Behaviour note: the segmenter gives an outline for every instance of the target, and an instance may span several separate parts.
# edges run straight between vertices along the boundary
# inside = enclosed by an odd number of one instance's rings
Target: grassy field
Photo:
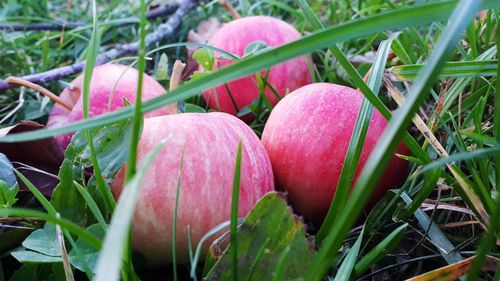
[[[21,134],[1,134],[0,153],[25,157],[16,160],[3,157],[0,166],[0,280],[214,280],[408,280],[500,280],[500,200],[497,189],[500,178],[500,87],[496,80],[499,70],[497,47],[500,42],[499,18],[500,2],[495,0],[429,1],[360,0],[356,1],[290,0],[241,0],[229,1],[241,16],[266,15],[281,19],[294,26],[303,36],[299,41],[239,58],[235,63],[207,75],[184,76],[181,85],[166,95],[111,113],[89,118],[89,93],[90,77],[98,55],[122,44],[138,42],[139,53],[122,55],[113,62],[133,66],[150,75],[168,89],[174,60],[188,61],[187,33],[212,16],[226,23],[235,17],[218,1],[203,2],[192,9],[170,38],[146,46],[145,38],[159,27],[170,15],[146,19],[146,15],[172,1],[122,1],[0,0],[0,79],[39,73],[84,61],[86,66],[83,96],[83,121],[56,129],[23,129]],[[322,226],[296,219],[283,196],[272,193],[259,202],[246,219],[237,217],[238,205],[234,200],[228,222],[210,231],[219,235],[222,228],[231,243],[216,243],[205,257],[200,245],[190,245],[189,263],[176,262],[175,254],[168,265],[151,268],[132,250],[130,232],[135,202],[144,177],[160,146],[136,165],[139,139],[144,118],[141,114],[178,102],[181,112],[211,112],[200,93],[205,90],[306,54],[312,56],[311,73],[314,82],[329,82],[359,89],[365,98],[349,145],[337,191],[329,212]],[[7,128],[28,119],[45,125],[54,103],[38,91],[24,87],[5,90],[0,97],[0,127]],[[410,163],[406,181],[390,191],[371,209],[365,207],[396,147],[403,141],[412,154],[402,157]],[[376,109],[390,122],[348,195],[372,109]],[[40,144],[21,143],[54,136],[76,131],[69,149],[59,158],[36,148]],[[273,108],[269,103],[258,101],[241,112],[256,115],[249,125],[259,137]],[[127,166],[125,191],[116,203],[111,195],[109,185],[124,162]],[[233,200],[239,196],[242,155],[235,152],[235,169],[226,171],[234,177]],[[59,94],[76,75],[44,83],[42,87]],[[54,30],[10,30],[14,24],[30,25],[39,23],[54,24]],[[78,23],[74,28],[58,27],[59,22]],[[214,58],[200,54],[197,59],[202,64]],[[48,176],[41,177],[33,167],[44,170]],[[202,54],[210,54],[211,46],[204,46]]]

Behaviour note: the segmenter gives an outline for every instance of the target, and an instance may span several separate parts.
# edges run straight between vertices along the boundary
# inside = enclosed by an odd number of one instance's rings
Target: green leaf
[[[75,242],[80,251],[84,260],[84,263],[79,259],[78,255],[74,249],[69,252],[69,258],[72,265],[82,271],[84,271],[85,264],[89,266],[91,269],[95,269],[95,266],[99,255],[99,251],[92,245],[83,239],[79,239]],[[102,239],[106,235],[100,224],[95,224],[87,228],[87,231],[93,234],[97,237]]]
[[[93,130],[92,131],[94,147],[97,160],[101,169],[101,174],[108,184],[113,180],[114,176],[123,165],[127,159],[131,138],[133,123],[131,119],[127,119],[122,121]],[[83,166],[88,168],[93,166],[90,149],[84,131],[79,131],[73,137],[71,143],[74,147],[78,159],[83,165]],[[143,119],[141,119],[141,124],[143,123]]]
[[[22,244],[26,249],[34,251],[45,255],[59,257],[61,253],[57,239],[55,225],[51,223],[46,223],[43,228],[35,231],[28,236]]]
[[[184,112],[187,113],[206,113],[206,110],[203,108],[197,105],[192,104],[188,103],[187,102],[184,106]]]
[[[22,250],[20,251],[15,251],[11,252],[11,255],[20,262],[23,263],[33,263],[37,264],[48,263],[62,263],[62,257],[58,256],[50,256],[42,254],[37,252],[31,251]]]
[[[250,43],[245,47],[244,56],[242,57],[245,57],[257,54],[269,49],[271,48],[263,41],[258,40]]]
[[[201,49],[198,49],[194,52],[192,57],[197,61],[200,66],[202,66],[205,71],[212,71],[213,69],[215,59],[214,55],[214,51],[211,49],[203,48],[199,48]]]
[[[291,211],[282,195],[275,193],[267,193],[256,205],[240,227],[237,236],[238,244],[238,274],[239,280],[272,280],[277,266],[283,266],[283,280],[299,280],[309,270],[314,254],[305,236],[304,225]],[[232,260],[230,248],[223,254],[204,280],[210,281],[215,280],[232,280],[233,276],[231,269]],[[285,263],[280,263],[280,257],[288,250]]]
[[[54,190],[52,195],[51,202],[52,205],[62,217],[69,219],[81,225],[85,225],[88,220],[87,208],[85,202],[72,181],[77,181],[81,180],[82,169],[75,168],[75,163],[77,155],[73,144],[70,144],[65,152],[65,157],[58,174],[60,181]]]
[[[169,78],[169,63],[168,56],[164,53],[162,53],[156,67],[155,76],[156,79],[159,80],[168,80]]]
[[[109,228],[106,234],[104,243],[97,262],[95,280],[98,281],[105,281],[118,280],[122,258],[124,254],[127,240],[129,235],[129,231],[137,197],[141,184],[142,179],[153,160],[165,144],[161,143],[154,148],[148,155],[142,163],[137,172],[134,176],[124,187],[117,205]]]

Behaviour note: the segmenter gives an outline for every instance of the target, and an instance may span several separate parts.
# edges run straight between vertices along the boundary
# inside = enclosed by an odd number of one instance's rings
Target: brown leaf
[[[25,176],[46,196],[50,196],[53,189],[59,181],[57,175],[60,166],[64,158],[64,152],[53,137],[31,141],[10,143],[0,143],[0,152],[6,155],[16,168]],[[12,134],[36,130],[44,128],[45,126],[33,121],[26,120],[7,128],[0,129],[0,137]],[[21,191],[26,191],[26,186],[19,180]]]
[[[405,280],[408,281],[452,281],[457,279],[467,273],[470,269],[474,260],[475,256],[474,256],[459,262],[443,267],[437,269],[415,277]],[[484,264],[483,265],[483,271],[495,271],[499,260],[496,258],[491,256],[487,256]]]

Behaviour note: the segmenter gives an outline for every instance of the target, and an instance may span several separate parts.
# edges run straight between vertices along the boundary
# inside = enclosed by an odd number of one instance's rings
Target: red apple
[[[285,22],[275,18],[264,16],[253,16],[240,18],[223,25],[213,36],[208,42],[208,44],[240,57],[244,55],[246,47],[251,43],[257,41],[265,42],[267,46],[274,47],[279,46],[296,40],[300,38],[300,33],[292,26]],[[281,97],[294,90],[300,87],[311,83],[311,78],[306,56],[293,59],[281,64],[272,67],[269,74],[268,81]],[[259,97],[259,90],[256,83],[255,75],[233,81],[227,84],[227,85],[239,111],[250,104]],[[237,111],[225,85],[221,85],[213,89],[206,91],[203,95],[210,108],[235,115]],[[224,67],[234,62],[228,59],[220,58],[220,54],[216,53],[216,58],[214,64],[214,70]],[[275,95],[267,86],[265,92],[267,97],[274,106],[277,102]],[[260,75],[265,76],[266,71],[262,71]]]
[[[93,71],[90,89],[90,107],[89,114],[91,117],[115,110],[125,106],[123,98],[134,104],[137,89],[138,75],[138,71],[134,68],[123,65],[109,63],[95,67]],[[81,93],[83,92],[83,73],[71,82],[71,86],[63,90],[59,97],[65,102],[73,107],[71,111],[58,104],[55,105],[50,113],[47,126],[50,128],[60,127],[83,119],[83,101]],[[143,101],[153,98],[166,93],[165,89],[151,77],[145,74],[143,84],[142,97]],[[147,117],[170,114],[175,112],[176,108],[171,106],[162,108],[146,114]],[[64,150],[67,147],[73,134],[66,134],[55,138]]]
[[[271,159],[277,187],[288,192],[290,201],[295,210],[308,220],[318,224],[322,222],[328,210],[335,191],[348,147],[362,101],[363,96],[359,91],[343,86],[326,83],[316,83],[300,88],[282,99],[272,111],[263,131],[262,142]],[[394,156],[380,181],[370,203],[375,203],[388,189],[396,187],[403,181],[407,173],[408,163],[400,158]],[[374,109],[358,166],[355,175],[355,181],[367,159],[383,132],[387,122],[378,111]],[[401,154],[407,153],[406,147],[402,145],[396,151]]]
[[[174,214],[174,206],[182,151],[185,150],[180,189],[179,204],[177,216],[177,244],[178,261],[188,262],[188,246],[187,231],[189,225],[194,246],[206,232],[217,225],[230,219],[232,189],[237,147],[241,139],[243,144],[241,174],[241,181],[239,205],[239,217],[245,216],[258,200],[266,193],[274,190],[274,180],[270,160],[260,141],[250,127],[235,117],[224,113],[185,113],[144,119],[144,128],[138,150],[138,162],[143,161],[150,151],[162,141],[166,143],[148,170],[144,178],[137,202],[132,231],[134,248],[143,254],[151,265],[156,265],[171,261],[172,225]],[[124,167],[117,175],[111,186],[114,196],[118,197],[124,182]]]

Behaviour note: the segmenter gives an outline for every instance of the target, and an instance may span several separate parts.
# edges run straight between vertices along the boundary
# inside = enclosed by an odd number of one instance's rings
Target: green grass
[[[481,267],[487,255],[499,258],[500,252],[495,242],[499,237],[500,202],[495,188],[500,184],[500,87],[496,79],[500,75],[497,48],[500,44],[498,24],[499,1],[419,1],[368,0],[364,1],[313,1],[235,0],[231,2],[242,15],[268,15],[284,19],[304,34],[303,38],[287,45],[244,58],[233,57],[238,62],[207,76],[185,82],[177,89],[152,100],[89,119],[89,104],[93,101],[88,92],[95,57],[103,49],[122,43],[139,41],[140,53],[124,61],[151,75],[165,53],[170,65],[178,58],[186,60],[185,46],[207,46],[185,42],[188,31],[204,19],[214,15],[222,21],[230,21],[232,16],[215,1],[204,3],[188,17],[172,42],[162,42],[153,48],[145,49],[144,36],[160,24],[159,20],[147,22],[144,17],[149,1],[141,0],[138,6],[120,1],[72,1],[73,8],[66,7],[68,1],[57,0],[49,1],[8,0],[0,3],[0,19],[4,22],[53,22],[54,18],[86,22],[85,27],[65,31],[0,33],[0,78],[35,73],[87,59],[84,83],[84,120],[62,128],[42,130],[0,137],[1,144],[51,137],[73,131],[84,131],[95,176],[93,183],[74,175],[75,193],[83,204],[85,222],[57,216],[58,209],[25,177],[18,175],[40,206],[28,210],[21,199],[13,208],[0,208],[0,218],[35,218],[61,225],[68,247],[75,249],[82,261],[89,248],[99,256],[96,267],[87,264],[84,274],[73,267],[77,279],[116,280],[138,280],[149,271],[132,254],[129,231],[134,203],[146,165],[135,168],[143,114],[175,102],[187,102],[206,109],[198,94],[203,90],[259,71],[297,56],[312,54],[315,81],[339,83],[359,89],[365,96],[344,163],[338,188],[325,223],[319,228],[309,225],[308,230],[317,252],[304,280],[350,280],[372,276],[400,279],[407,278],[459,261],[474,254],[478,256],[466,280],[493,280],[494,273],[482,271]],[[128,119],[133,123],[128,150],[126,196],[121,197],[110,223],[106,214],[113,213],[115,204],[108,187],[109,179],[103,175],[95,145],[98,128]],[[0,126],[5,127],[29,118],[44,124],[52,103],[30,89],[13,89],[0,96]],[[405,182],[388,193],[371,212],[363,208],[397,145],[403,141],[411,152],[409,174]],[[224,229],[230,229],[232,276],[238,277],[237,226],[242,220],[237,218],[240,168],[244,160],[240,145],[235,162],[234,179],[231,220],[210,231],[201,241],[209,241]],[[358,178],[353,179],[372,110],[378,110],[390,123]],[[190,253],[191,268],[189,273],[175,261],[161,277],[177,280],[200,279],[199,264],[203,254],[201,242],[194,253]],[[261,133],[272,107],[263,97],[251,109],[259,116],[251,125],[257,134]],[[0,279],[13,274],[21,265],[8,260],[10,249],[0,248]],[[280,254],[272,280],[286,280],[285,263],[294,252],[290,245]],[[400,107],[391,99],[383,78],[392,80],[395,90],[405,95],[406,101]],[[72,79],[68,77],[43,86],[57,93]],[[89,228],[96,224],[107,231],[104,240],[94,235]],[[267,77],[258,77],[261,93],[266,86]],[[416,113],[421,117],[420,128],[411,123]],[[489,9],[486,19],[479,19],[478,11]],[[136,100],[140,100],[142,81],[140,77]],[[9,232],[0,226],[0,240]],[[82,164],[76,161],[74,168],[83,173]],[[137,24],[116,27],[126,20]],[[190,200],[176,195],[175,210],[180,200]],[[81,239],[90,245],[84,248],[77,242]],[[39,267],[54,272],[46,264]],[[173,232],[177,229],[175,212]],[[182,180],[179,173],[178,195]],[[173,244],[174,258],[178,247]]]

